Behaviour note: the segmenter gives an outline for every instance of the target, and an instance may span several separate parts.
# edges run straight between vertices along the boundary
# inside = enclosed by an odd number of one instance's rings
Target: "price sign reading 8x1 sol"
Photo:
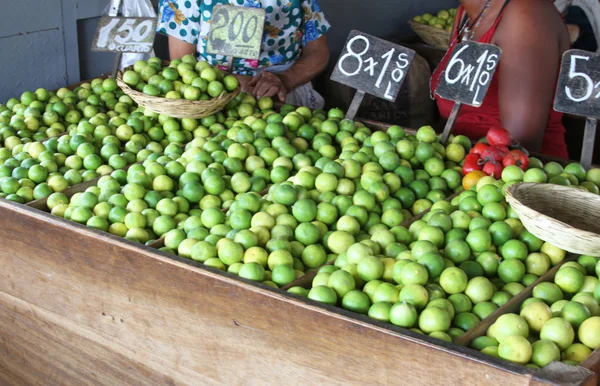
[[[598,119],[600,119],[600,55],[582,50],[569,50],[563,54],[563,59],[555,97],[554,109],[560,112],[568,113]]]
[[[391,101],[395,101],[404,80],[415,55],[414,51],[353,29],[350,34],[339,59],[331,76],[331,80],[341,83],[366,93]]]
[[[208,53],[247,59],[259,59],[261,53],[261,49],[265,18],[265,10],[260,8],[231,6],[229,5],[219,5],[215,7],[210,23],[210,31],[208,36],[207,49]]]
[[[469,41],[457,44],[453,51],[445,71],[436,90],[436,94],[445,99],[452,100],[458,103],[465,104],[476,107],[481,106],[493,77],[501,56],[501,49],[497,46]]]
[[[148,53],[152,50],[155,35],[156,23],[156,18],[114,17],[101,17],[95,37],[93,41],[91,50],[99,52],[113,52]]]

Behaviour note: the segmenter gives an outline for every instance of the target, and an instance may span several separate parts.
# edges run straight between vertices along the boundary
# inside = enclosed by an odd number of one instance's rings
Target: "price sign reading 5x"
[[[555,97],[554,109],[561,112],[593,118],[600,119],[600,55],[581,50],[570,50],[564,53],[560,74]]]
[[[265,10],[260,8],[231,6],[227,5],[217,5],[214,9],[210,22],[210,30],[207,45],[207,52],[211,54],[217,54],[239,58],[252,59],[259,59],[261,53],[261,49],[265,18]]]
[[[92,51],[109,52],[149,53],[152,49],[155,35],[156,23],[156,18],[101,17],[92,46]]]
[[[395,101],[397,96],[415,55],[414,51],[353,29],[350,34],[330,79],[367,93],[391,101]]]

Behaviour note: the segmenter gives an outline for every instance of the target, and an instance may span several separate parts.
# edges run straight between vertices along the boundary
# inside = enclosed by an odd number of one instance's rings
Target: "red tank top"
[[[499,92],[499,69],[497,69],[490,85],[486,96],[480,108],[463,105],[452,133],[465,135],[474,140],[484,137],[492,126],[501,126],[498,90]],[[541,153],[567,159],[568,155],[564,134],[565,129],[562,123],[562,114],[551,108],[546,129],[541,148]],[[435,96],[441,116],[445,119],[448,118],[455,102]],[[440,78],[450,59],[450,55],[446,55],[434,72],[432,78],[432,87],[436,87],[439,83]],[[491,28],[478,39],[479,43],[490,43],[503,15],[504,9]],[[449,48],[449,53],[458,42],[457,36],[459,31],[455,31],[452,37],[452,43]],[[462,20],[464,9],[461,5],[458,11],[458,20]]]

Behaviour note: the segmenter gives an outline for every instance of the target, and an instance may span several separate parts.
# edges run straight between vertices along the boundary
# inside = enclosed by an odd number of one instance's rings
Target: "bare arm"
[[[249,83],[254,89],[254,95],[259,98],[265,96],[273,96],[277,95],[281,101],[284,101],[287,93],[296,88],[311,81],[326,68],[329,57],[329,50],[326,35],[321,37],[307,44],[303,49],[301,56],[290,69],[280,74],[274,74],[264,70]]]
[[[176,38],[170,35],[168,38],[169,51],[170,59],[172,60],[181,58],[188,54],[194,54],[195,56],[196,50],[195,45],[186,42]]]
[[[554,9],[547,9],[553,5],[549,2],[547,7],[543,6],[537,1],[518,1],[508,7],[497,34],[497,43],[503,51],[499,66],[499,105],[502,124],[522,145],[533,151],[539,151],[547,125],[549,113],[552,105],[560,60],[563,50],[561,42],[563,38],[561,32],[567,33],[557,29],[557,16]]]

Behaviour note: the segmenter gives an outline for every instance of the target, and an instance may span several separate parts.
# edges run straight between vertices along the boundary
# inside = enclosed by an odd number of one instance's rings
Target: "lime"
[[[289,284],[294,281],[296,277],[294,269],[288,265],[277,265],[272,271],[272,281],[274,282],[279,286],[284,286]]]
[[[403,287],[400,292],[399,297],[399,301],[405,301],[411,304],[418,309],[422,309],[426,306],[429,299],[428,291],[423,286],[416,284],[411,284]]]
[[[391,307],[389,315],[390,322],[395,325],[406,328],[410,328],[414,326],[417,320],[417,312],[414,306],[406,302],[398,302]]]
[[[468,280],[467,275],[460,269],[455,267],[445,268],[440,277],[439,282],[442,287],[446,293],[451,294],[457,294],[463,292],[467,288]]]
[[[501,342],[508,337],[518,335],[526,338],[529,334],[529,327],[525,319],[518,315],[510,313],[500,316],[492,326],[488,330],[487,335],[492,337]]]
[[[354,290],[355,286],[355,281],[353,276],[349,272],[342,270],[338,270],[330,274],[327,285],[335,291],[339,298],[342,298],[350,291]]]
[[[243,278],[254,281],[260,282],[264,281],[265,277],[265,271],[262,265],[253,262],[243,264],[238,272],[238,275]]]
[[[451,319],[446,309],[435,307],[431,307],[423,310],[419,316],[418,323],[420,329],[424,332],[428,334],[437,331],[443,332],[449,330],[451,323]]]
[[[392,304],[387,302],[378,302],[380,303],[375,303],[369,308],[368,315],[370,317],[380,321],[389,322],[389,316]]]
[[[333,253],[338,254],[347,251],[350,246],[355,242],[354,236],[347,232],[343,231],[336,231],[331,233],[327,241],[327,246]]]
[[[472,313],[468,312],[457,313],[453,321],[453,325],[461,329],[466,332],[473,328],[481,321],[479,317]]]
[[[585,305],[581,303],[573,301],[570,301],[563,306],[561,313],[562,318],[571,324],[574,329],[578,329],[583,322],[587,319],[591,317],[591,313]]]
[[[491,302],[481,302],[476,304],[473,308],[472,312],[478,317],[482,320],[489,316],[490,315],[499,308],[495,303]]]
[[[498,347],[498,354],[500,358],[520,364],[525,364],[530,361],[532,354],[532,348],[530,343],[525,337],[518,335],[510,336],[501,341]]]
[[[470,299],[473,303],[477,303],[490,300],[492,298],[494,291],[494,286],[487,278],[483,277],[473,277],[468,283],[466,288],[464,292]]]
[[[556,273],[554,279],[555,284],[557,284],[564,293],[572,294],[578,292],[582,287],[584,283],[585,278],[583,273],[577,269],[573,267],[561,267]]]
[[[369,311],[371,304],[369,297],[363,292],[359,290],[350,290],[343,296],[342,303],[343,308],[351,311],[366,315]]]
[[[540,338],[543,339],[552,341],[562,350],[563,350],[570,346],[573,342],[575,334],[573,328],[565,319],[558,317],[554,317],[545,323],[542,328],[540,332]]]
[[[539,333],[546,322],[552,318],[552,312],[549,306],[542,302],[533,302],[522,308],[520,315],[528,324],[531,330]]]
[[[319,285],[310,289],[307,297],[312,300],[327,304],[334,305],[337,303],[337,296],[334,290],[328,287],[323,285]]]
[[[519,282],[523,279],[526,269],[524,264],[520,260],[514,259],[509,259],[501,262],[498,268],[498,277],[506,283]]]
[[[475,349],[480,351],[486,348],[487,347],[496,347],[499,345],[498,341],[493,338],[486,336],[481,336],[476,338],[471,342],[470,346]]]
[[[483,252],[489,249],[492,243],[492,239],[491,235],[487,230],[481,229],[476,229],[468,233],[466,240],[470,247],[474,252]]]
[[[358,274],[360,278],[366,281],[377,280],[383,276],[384,267],[382,262],[378,258],[371,256],[365,256],[359,260],[357,267]],[[331,235],[329,240],[331,242]]]
[[[549,340],[538,340],[532,344],[532,351],[531,362],[536,365],[540,367],[544,367],[554,361],[559,361],[561,355],[560,350],[557,345],[553,342]]]
[[[458,294],[453,294],[448,297],[448,299],[452,304],[454,308],[456,313],[463,312],[467,312],[471,311],[473,306],[471,301],[469,297],[461,293],[456,293]]]
[[[574,343],[563,351],[562,356],[562,361],[571,361],[576,363],[580,363],[584,361],[592,352],[590,348],[580,343]]]
[[[564,295],[562,291],[556,284],[548,282],[543,282],[536,285],[533,290],[533,297],[541,299],[547,304],[551,305],[557,301],[563,299]]]
[[[597,332],[600,331],[600,316],[594,316],[584,321],[580,326],[578,330],[578,337],[581,342],[594,351],[600,347],[600,334]]]

